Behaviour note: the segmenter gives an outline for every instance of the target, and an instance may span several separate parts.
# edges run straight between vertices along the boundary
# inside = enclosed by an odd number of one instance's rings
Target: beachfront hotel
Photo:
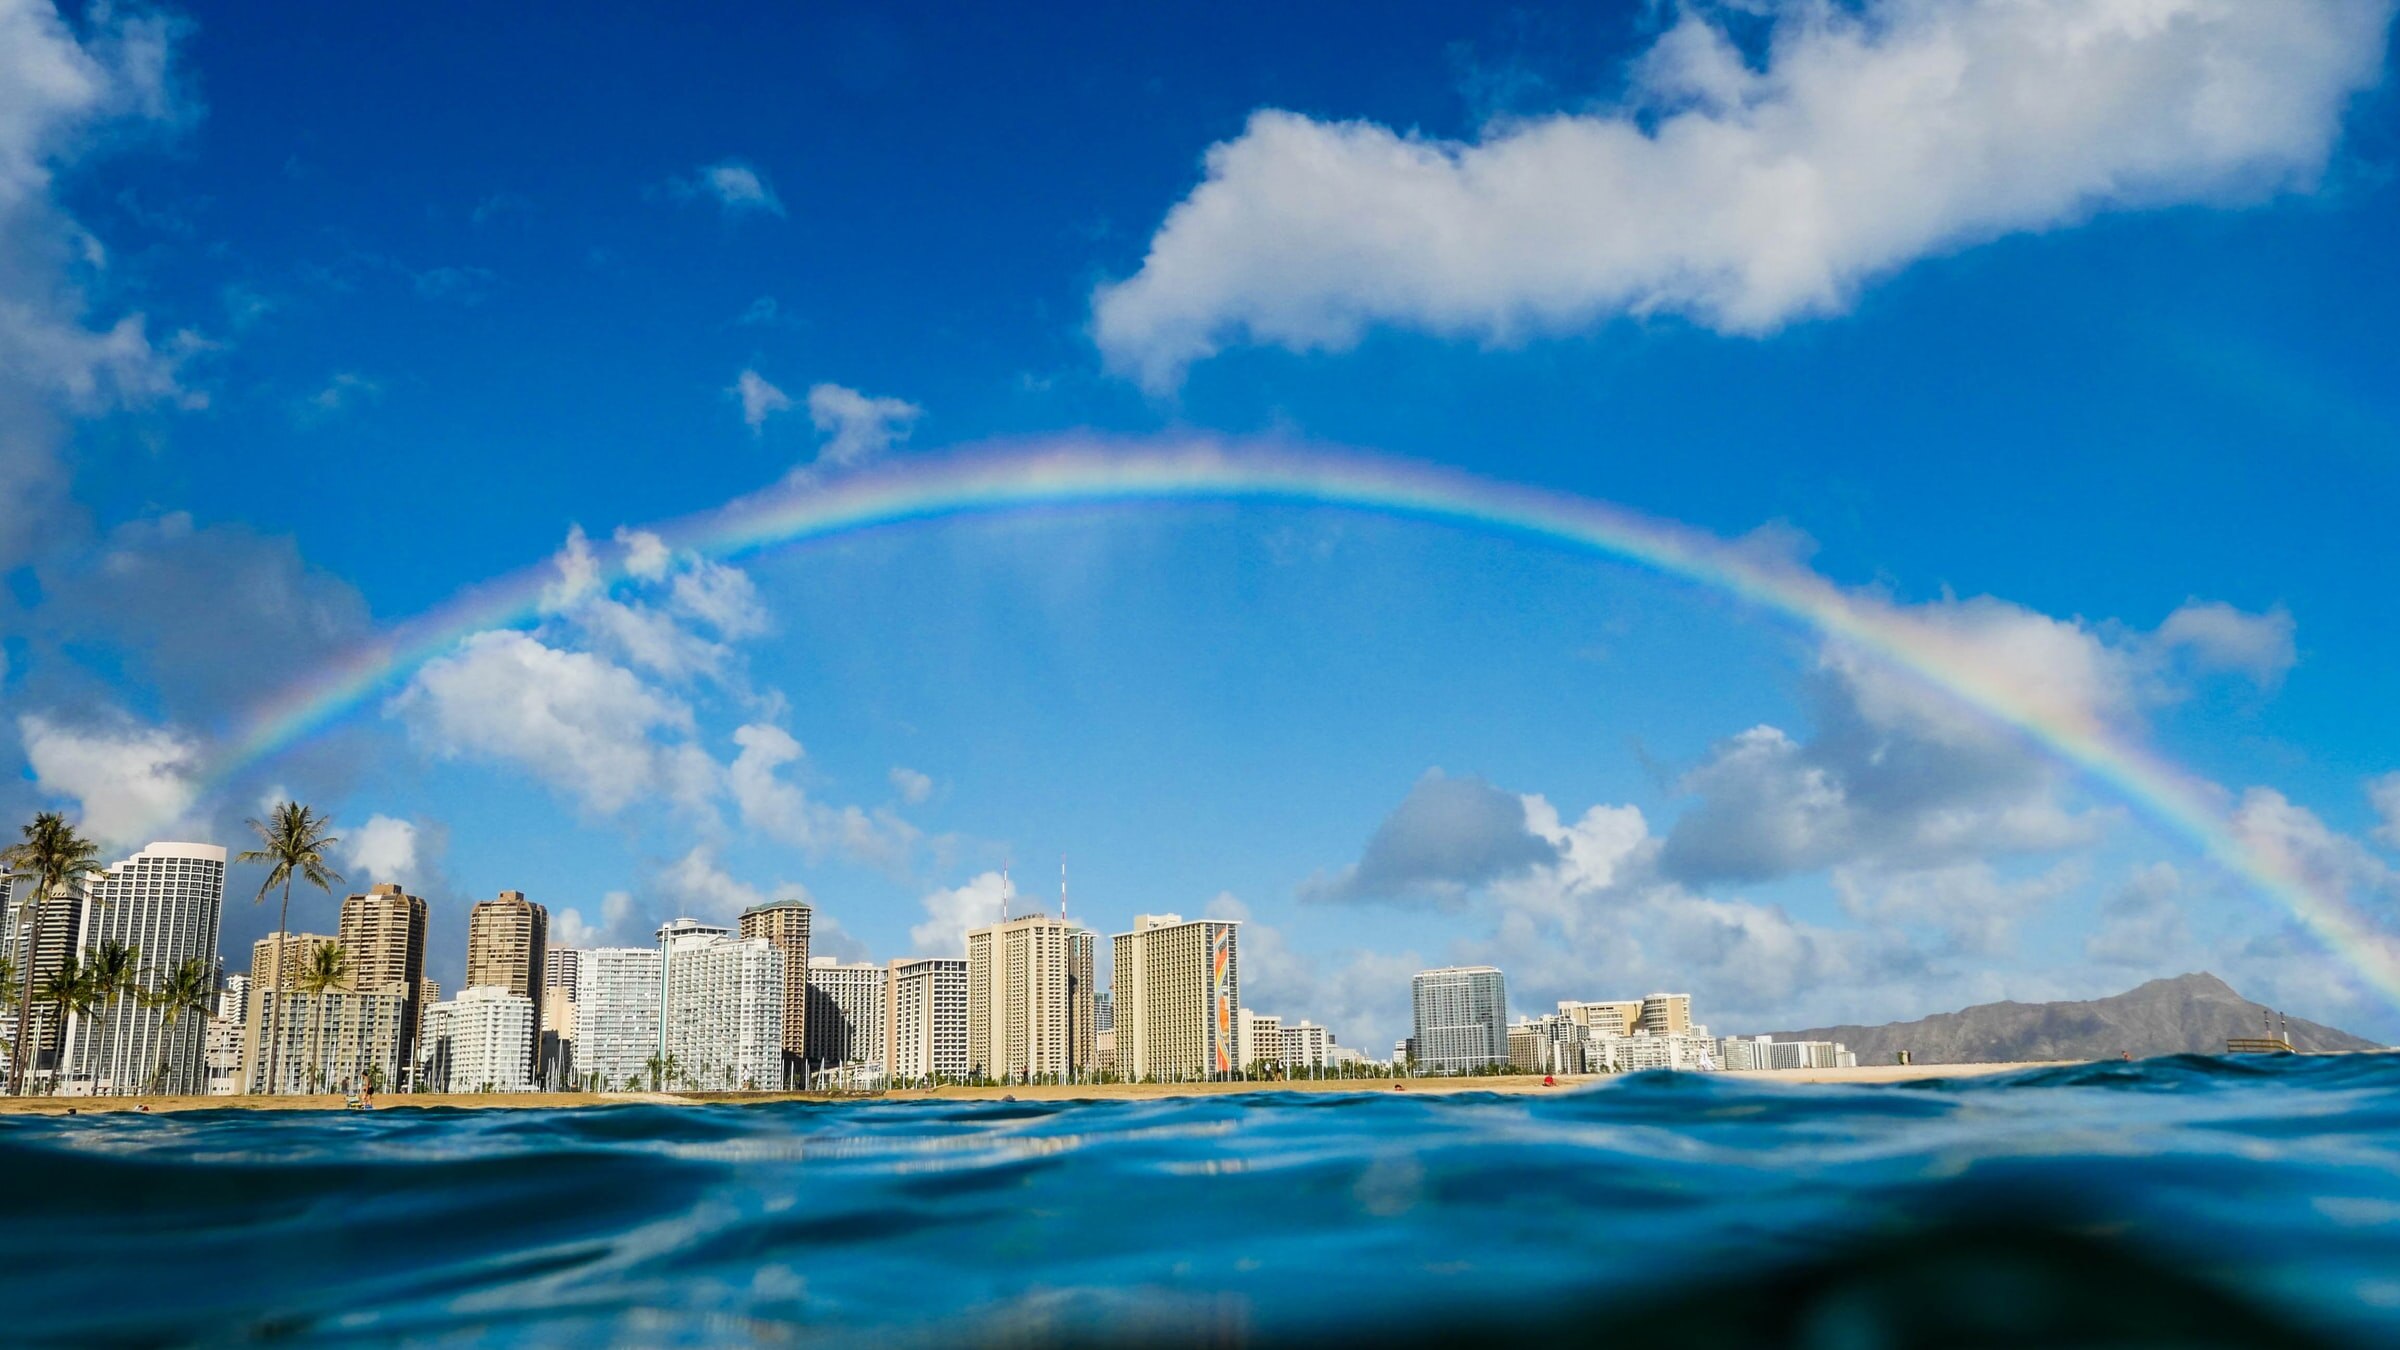
[[[889,964],[885,987],[884,1042],[887,1081],[896,1083],[964,1079],[968,1068],[967,962],[960,958],[896,959]]]
[[[290,981],[281,991],[262,988],[254,973],[249,1034],[245,1037],[244,1058],[249,1092],[298,1093],[351,1090],[373,1081],[389,1087],[401,1082],[398,1048],[407,1002],[400,990],[360,992],[338,985],[319,992]],[[318,935],[294,935],[294,950],[305,951],[300,938],[320,945],[332,940]],[[272,949],[272,937],[260,944]]]
[[[842,963],[829,955],[811,958],[805,971],[807,1032],[803,1058],[814,1070],[854,1063],[881,1065],[884,1060],[884,1021],[888,969],[873,962]]]
[[[1093,980],[1094,934],[1063,919],[1032,913],[973,930],[966,935],[968,1073],[1001,1080],[1037,1077],[1067,1077],[1093,1066]]]
[[[736,938],[730,930],[684,917],[659,928],[662,991],[658,1054],[673,1063],[676,1082],[714,1090],[773,1088],[782,1082],[786,953],[766,938]]]
[[[1281,1068],[1285,1062],[1283,1030],[1280,1016],[1239,1009],[1237,1016],[1237,1062],[1243,1072],[1255,1069],[1272,1070]]]
[[[539,1017],[546,963],[548,916],[545,906],[529,901],[522,891],[501,891],[496,899],[477,903],[470,911],[464,988],[487,987],[502,988],[533,1003],[536,1022],[526,1048],[526,1076],[535,1074],[541,1028]]]
[[[748,907],[739,918],[739,936],[745,939],[765,939],[784,953],[785,962],[781,1056],[783,1060],[781,1084],[787,1086],[798,1081],[807,1058],[809,981],[813,911],[806,902],[786,898]]]
[[[1419,1069],[1433,1074],[1466,1072],[1509,1062],[1505,982],[1502,972],[1491,966],[1441,967],[1417,973],[1412,980],[1413,1034],[1411,1048]]]
[[[80,961],[89,962],[104,943],[120,943],[136,951],[142,990],[151,990],[181,962],[198,958],[214,976],[228,852],[220,846],[186,843],[154,843],[87,880],[73,947]],[[131,993],[112,998],[91,1015],[71,1015],[66,1028],[66,1054],[53,1090],[71,1094],[149,1091],[200,1092],[205,1078],[205,1013],[182,1009],[170,1020],[167,1010]]]
[[[1238,922],[1218,920],[1185,921],[1177,914],[1135,916],[1133,931],[1113,936],[1113,984],[1114,1048],[1117,1072],[1128,1079],[1174,1081],[1221,1077],[1241,1069]]]
[[[660,1051],[662,953],[656,948],[608,947],[577,951],[574,1074],[577,1081],[605,1091],[650,1084],[649,1060]]]

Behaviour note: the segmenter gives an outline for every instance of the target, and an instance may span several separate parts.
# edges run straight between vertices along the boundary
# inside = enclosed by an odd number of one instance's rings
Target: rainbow
[[[2400,943],[2379,933],[2350,907],[2337,882],[2309,875],[2301,860],[2233,830],[2222,792],[2136,745],[2078,703],[1993,670],[1964,638],[1879,597],[1838,587],[1815,573],[1696,529],[1590,499],[1382,458],[1291,447],[1232,446],[1210,441],[1119,443],[1096,438],[915,457],[836,478],[794,482],[649,529],[672,547],[719,559],[921,522],[1067,508],[1145,503],[1262,502],[1348,509],[1520,538],[1625,562],[1737,598],[1911,677],[2071,767],[2289,912],[2395,1005],[2400,1005]],[[476,631],[533,623],[557,572],[548,561],[481,584],[341,655],[279,692],[227,739],[207,778],[216,785],[323,730]],[[622,574],[621,558],[602,568],[609,581]]]

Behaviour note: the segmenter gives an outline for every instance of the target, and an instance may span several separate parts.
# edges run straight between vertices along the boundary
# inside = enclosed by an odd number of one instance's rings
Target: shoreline
[[[1317,1079],[1165,1084],[1103,1084],[914,1088],[861,1096],[799,1091],[723,1092],[571,1092],[388,1094],[377,1097],[376,1111],[442,1108],[493,1109],[560,1109],[641,1104],[678,1106],[751,1105],[781,1102],[864,1103],[900,1101],[1116,1101],[1284,1092],[1409,1092],[1441,1095],[1481,1092],[1510,1096],[1567,1091],[1609,1081],[1619,1075],[1558,1076],[1556,1087],[1545,1087],[1537,1075],[1504,1075],[1484,1077]],[[88,1115],[136,1112],[145,1105],[154,1115],[206,1110],[341,1111],[347,1100],[343,1094],[267,1096],[0,1097],[0,1115]],[[2083,1060],[1940,1065],[1876,1066],[1842,1069],[1716,1071],[1712,1076],[1781,1084],[1889,1084],[1984,1076],[2079,1063]]]

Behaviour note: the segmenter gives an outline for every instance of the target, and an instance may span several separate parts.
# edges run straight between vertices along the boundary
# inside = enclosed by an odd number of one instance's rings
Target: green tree
[[[265,1081],[272,1092],[278,1083],[277,1072],[280,1014],[289,992],[284,972],[294,964],[287,959],[289,900],[294,879],[304,880],[327,893],[343,878],[325,864],[324,852],[340,840],[327,834],[332,820],[299,803],[287,801],[274,808],[266,822],[253,819],[247,822],[263,847],[241,852],[235,861],[242,863],[265,863],[270,866],[254,903],[262,903],[269,892],[280,886],[282,895],[274,968],[276,999],[271,1006]]]
[[[41,982],[40,994],[43,1001],[55,1006],[62,1033],[61,1040],[63,1061],[64,1039],[63,1030],[72,1015],[92,1016],[100,1002],[98,984],[89,965],[82,963],[76,953],[69,951],[60,966]],[[57,1083],[57,1076],[53,1075],[53,1088]]]
[[[35,966],[51,901],[66,898],[89,876],[102,872],[97,847],[74,830],[58,812],[43,812],[21,830],[22,841],[0,852],[0,864],[10,882],[31,881],[31,893],[18,902],[20,916],[26,904],[34,906],[30,926],[21,921],[17,926],[25,935],[18,949],[25,954],[22,971],[16,972],[21,982],[17,1021],[18,1031],[8,1087],[13,1095],[22,1093],[31,1053]],[[57,1013],[63,1028],[65,1011]]]
[[[95,1031],[94,1092],[102,1075],[109,1078],[112,1096],[122,1092],[122,1085],[116,1081],[116,1046],[112,1045],[106,1015],[119,1000],[137,993],[139,988],[139,948],[110,938],[98,944],[86,966],[102,1024]]]
[[[163,976],[155,989],[138,995],[147,1005],[161,1010],[162,1030],[172,1031],[185,1013],[204,1018],[211,1013],[215,997],[213,972],[204,957],[188,957],[178,963]],[[165,1091],[169,1060],[163,1043],[167,1038],[163,1036],[160,1062],[153,1076],[152,1091]]]
[[[315,1090],[325,1091],[327,1078],[322,1042],[325,1007],[328,993],[346,986],[351,974],[346,949],[336,941],[316,944],[303,962],[297,978],[300,989],[311,996],[314,1015],[312,1021],[310,1071]]]

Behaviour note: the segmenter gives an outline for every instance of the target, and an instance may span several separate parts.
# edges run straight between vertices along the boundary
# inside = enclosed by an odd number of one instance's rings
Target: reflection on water
[[[811,1105],[0,1118],[0,1340],[86,1343],[311,1338],[550,1344],[1009,1340],[1598,1339],[1715,1346],[2400,1344],[2400,1056],[2232,1061],[2188,1057],[1901,1087],[1788,1087],[1694,1075],[1650,1075],[1543,1097],[1271,1094],[1151,1102]]]

